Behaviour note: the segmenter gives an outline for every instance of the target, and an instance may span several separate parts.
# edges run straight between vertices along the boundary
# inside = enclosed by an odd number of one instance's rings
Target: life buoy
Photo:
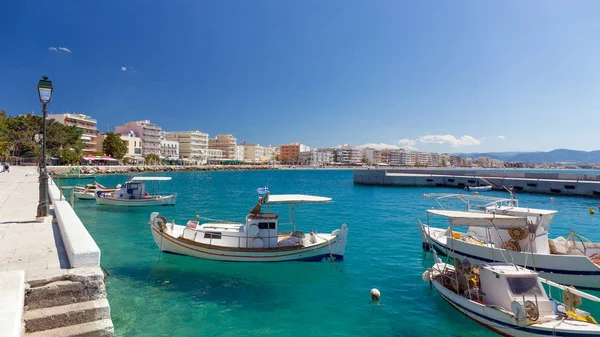
[[[261,238],[257,238],[253,240],[252,244],[253,248],[263,248],[264,244],[263,240]]]
[[[527,228],[521,228],[513,227],[508,229],[509,236],[510,236],[512,240],[519,241],[525,239],[529,234],[529,232]]]
[[[163,216],[159,216],[161,215],[157,216],[152,220],[153,225],[157,227],[158,228],[160,232],[164,232],[164,231],[167,227],[167,219]]]
[[[516,241],[510,240],[508,241],[503,243],[501,247],[503,249],[509,250],[512,251],[517,251],[517,252],[521,251],[521,249],[519,243]]]

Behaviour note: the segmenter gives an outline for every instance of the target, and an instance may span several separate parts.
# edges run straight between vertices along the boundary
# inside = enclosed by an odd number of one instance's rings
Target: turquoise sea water
[[[493,334],[452,309],[422,281],[421,274],[431,263],[431,257],[422,253],[416,218],[425,219],[425,209],[435,205],[433,201],[423,199],[421,194],[429,192],[460,192],[455,189],[398,188],[353,185],[351,170],[283,170],[276,171],[187,172],[154,174],[171,176],[174,180],[160,185],[162,194],[178,192],[177,206],[171,207],[127,209],[96,205],[95,201],[77,201],[75,210],[102,250],[102,265],[112,274],[107,279],[107,289],[116,331],[118,336],[419,336],[433,334],[448,336],[493,336]],[[345,259],[341,262],[233,263],[200,260],[189,257],[160,253],[154,243],[147,223],[151,212],[158,211],[182,224],[196,215],[241,222],[257,201],[256,188],[266,184],[273,194],[300,193],[333,197],[335,202],[323,205],[303,205],[295,212],[298,229],[330,232],[347,222],[349,233]],[[520,205],[558,210],[550,236],[567,235],[571,227],[594,241],[600,241],[600,215],[589,216],[588,208],[598,209],[599,199],[557,196],[553,203],[548,195],[518,194]],[[110,185],[125,182],[127,175],[99,176],[99,183]],[[379,306],[370,303],[369,290],[377,287],[383,295]],[[600,306],[586,306],[600,317]],[[287,207],[279,207],[281,219],[287,216]],[[506,193],[490,191],[489,195],[507,197]]]

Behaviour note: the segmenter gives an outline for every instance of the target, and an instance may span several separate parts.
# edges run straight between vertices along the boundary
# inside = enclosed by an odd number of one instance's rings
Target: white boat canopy
[[[301,204],[318,203],[322,203],[331,202],[332,200],[331,198],[318,196],[314,196],[298,194],[282,194],[280,195],[269,195],[267,202],[269,204]]]
[[[171,177],[155,177],[137,176],[139,177],[134,177],[130,180],[133,181],[167,181],[171,180]]]
[[[437,210],[433,209],[426,212],[430,214],[442,216],[448,218],[452,226],[493,227],[504,228],[519,227],[524,227],[528,226],[527,218],[523,217],[519,217],[489,213],[443,210]]]

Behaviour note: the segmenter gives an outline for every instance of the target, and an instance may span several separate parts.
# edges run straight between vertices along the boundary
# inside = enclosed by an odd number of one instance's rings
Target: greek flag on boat
[[[268,187],[264,186],[266,187],[263,187],[257,188],[257,194],[267,194],[268,192]]]

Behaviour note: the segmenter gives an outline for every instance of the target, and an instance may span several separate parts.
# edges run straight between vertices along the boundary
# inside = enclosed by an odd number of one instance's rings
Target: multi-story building
[[[429,164],[431,160],[431,154],[427,152],[414,152],[415,158],[415,165],[417,166],[424,167],[429,166]]]
[[[353,165],[361,163],[360,150],[355,148],[352,146],[345,144],[338,148],[334,148],[334,162],[344,165]]]
[[[300,164],[300,144],[293,142],[285,145],[279,145],[280,152],[279,150],[279,162],[286,164]]]
[[[437,153],[430,153],[430,160],[428,166],[433,167],[441,166],[440,165],[439,161],[440,159],[439,154]]]
[[[241,153],[242,160],[248,162],[264,162],[268,161],[265,155],[265,147],[261,146],[258,144],[242,144],[238,146]]]
[[[244,144],[240,144],[242,145],[236,145],[235,154],[234,152],[233,160],[239,161],[243,161],[244,159]]]
[[[365,148],[363,151],[363,155],[367,164],[372,165],[377,165],[381,163],[381,157],[382,151],[380,150],[375,149],[371,148]]]
[[[211,149],[207,149],[207,160],[208,164],[221,164],[223,160],[223,154],[222,150]]]
[[[416,164],[416,156],[414,152],[401,152],[399,156],[399,165],[402,166],[415,166]]]
[[[333,160],[333,152],[325,149],[321,150],[315,149],[309,152],[300,152],[300,161],[303,165],[322,166],[330,164]]]
[[[175,141],[179,143],[179,155],[181,158],[190,160],[200,164],[206,164],[208,161],[208,134],[196,130],[194,131],[189,131],[167,132],[165,134],[166,139],[170,141]]]
[[[68,126],[74,126],[83,132],[81,138],[81,139],[86,145],[83,150],[87,155],[97,151],[97,141],[96,139],[99,133],[96,126],[97,120],[83,114],[65,113],[60,114],[48,114],[47,119],[53,119],[62,124]]]
[[[115,133],[122,135],[127,135],[131,132],[142,139],[142,155],[145,156],[149,154],[155,154],[160,156],[160,152],[161,148],[160,143],[160,139],[162,131],[160,127],[152,123],[148,120],[142,120],[140,121],[132,121],[128,122],[123,125],[115,127]]]
[[[142,138],[138,137],[132,131],[128,134],[120,135],[120,137],[123,141],[127,147],[127,153],[125,157],[135,158],[134,159],[142,158]]]
[[[222,134],[208,140],[208,148],[210,149],[221,150],[223,154],[223,159],[235,159],[236,155],[236,151],[237,139],[230,134]]]
[[[161,157],[172,159],[178,159],[179,157],[179,142],[177,141],[169,140],[165,139],[161,139]]]
[[[271,163],[275,161],[277,157],[278,151],[278,147],[270,146],[270,145],[266,147],[265,147],[263,153],[264,151],[264,156],[265,160],[263,161]]]

